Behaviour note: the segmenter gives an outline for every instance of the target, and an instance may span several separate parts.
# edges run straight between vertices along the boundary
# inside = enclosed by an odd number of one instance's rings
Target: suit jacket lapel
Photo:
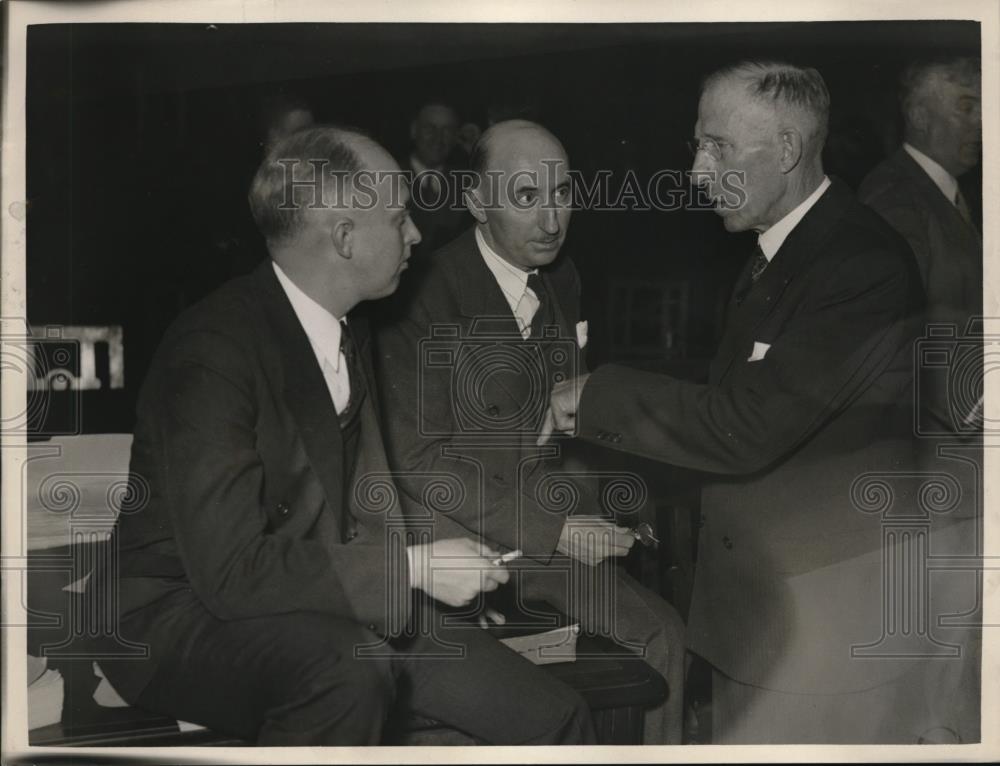
[[[457,281],[459,292],[459,308],[462,315],[470,320],[475,334],[503,338],[510,335],[510,342],[521,343],[522,338],[518,323],[505,296],[478,249],[474,229],[463,235],[461,242],[467,256],[461,259]],[[553,301],[554,316],[559,327],[560,336],[575,339],[575,327],[570,325],[571,317],[575,317],[575,295],[571,296],[563,278],[563,269],[556,265],[540,270],[542,279]],[[492,376],[491,380],[515,405],[522,406],[526,397],[530,395],[530,381],[522,379],[516,387],[503,381],[500,376]],[[571,361],[568,357],[560,366],[563,372],[570,369]]]
[[[739,304],[735,295],[731,302],[726,331],[718,352],[712,362],[710,374],[712,382],[717,383],[723,379],[741,354],[750,348],[760,325],[775,309],[787,287],[819,253],[823,241],[833,230],[834,225],[851,201],[852,193],[836,179],[792,231],[776,253],[758,281]]]
[[[462,235],[461,244],[467,255],[458,261],[457,281],[459,292],[459,309],[463,316],[475,321],[475,332],[479,334],[500,335],[511,335],[521,338],[520,329],[506,298],[479,250],[475,237],[475,228]]]
[[[338,417],[327,386],[310,343],[268,260],[256,270],[255,279],[261,298],[261,304],[275,332],[279,347],[284,385],[284,400],[296,423],[310,463],[324,490],[329,507],[339,513],[342,504],[343,478],[343,444]]]
[[[462,234],[461,244],[466,256],[458,260],[457,276],[459,312],[469,321],[469,334],[473,337],[482,335],[484,343],[499,341],[520,343],[522,338],[518,323],[497,281],[483,259],[475,239],[475,229]],[[516,390],[504,382],[505,377],[509,382],[512,376],[490,375],[487,379],[487,384],[493,386],[516,405],[520,406],[526,394],[519,385]]]
[[[575,354],[557,355],[551,373],[560,374],[564,377],[585,372],[579,365],[574,364],[574,360],[580,357],[580,351],[577,346],[575,321],[578,315],[577,296],[570,285],[567,285],[563,276],[566,272],[561,266],[563,262],[559,261],[555,266],[542,271],[542,278],[553,300],[553,313],[559,329],[559,336],[565,343],[567,339],[573,343]]]
[[[943,221],[948,221],[958,236],[977,239],[981,242],[982,235],[976,227],[965,220],[952,201],[948,200],[931,178],[904,148],[900,148],[892,159],[898,170],[911,180],[914,186],[927,201],[929,205],[937,210],[938,218]]]

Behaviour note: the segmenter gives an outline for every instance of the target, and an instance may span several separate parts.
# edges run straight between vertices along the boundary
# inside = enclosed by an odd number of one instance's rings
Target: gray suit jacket
[[[388,317],[377,333],[376,374],[385,415],[383,425],[386,447],[406,509],[416,517],[427,513],[437,537],[476,535],[546,563],[553,554],[569,508],[565,503],[575,495],[593,496],[588,481],[564,482],[565,462],[555,447],[536,448],[535,442],[553,383],[583,372],[583,359],[574,334],[579,315],[579,280],[573,263],[564,256],[540,272],[553,304],[555,323],[549,328],[551,339],[523,340],[509,305],[479,251],[471,229],[421,263],[381,316]]]
[[[927,295],[928,321],[958,322],[960,331],[965,329],[968,317],[982,314],[983,266],[982,240],[979,232],[962,218],[955,206],[948,200],[925,172],[904,149],[900,149],[878,166],[863,180],[858,192],[859,199],[875,210],[898,232],[906,239],[915,255]]]

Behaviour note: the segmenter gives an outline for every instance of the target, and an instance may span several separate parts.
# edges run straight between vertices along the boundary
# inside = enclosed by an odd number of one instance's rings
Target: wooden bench
[[[130,707],[103,707],[94,700],[94,693],[101,680],[94,672],[94,658],[86,654],[87,639],[82,639],[79,651],[64,652],[64,656],[48,658],[48,667],[62,674],[64,693],[61,721],[34,729],[29,734],[30,745],[89,746],[205,746],[212,745],[229,746],[250,744],[226,735],[200,728],[191,729],[172,719]],[[643,710],[667,698],[667,681],[640,658],[629,654],[607,639],[584,635],[579,638],[577,659],[573,662],[549,664],[541,667],[580,693],[591,708],[600,744],[642,744]],[[387,731],[385,744],[404,745],[479,745],[473,738],[430,719],[413,716]],[[28,604],[38,613],[61,615],[63,625],[69,625],[70,601],[81,596],[58,589],[51,572],[45,572],[34,578]],[[60,636],[49,628],[29,629],[29,651],[37,656],[45,653],[44,646],[59,642]]]

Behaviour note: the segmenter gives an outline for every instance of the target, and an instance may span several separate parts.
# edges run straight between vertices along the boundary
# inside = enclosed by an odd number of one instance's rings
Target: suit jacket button
[[[290,512],[290,508],[284,503],[282,502],[277,504],[277,511],[280,517],[287,517]]]
[[[358,536],[358,532],[355,530],[353,530],[349,532],[348,537],[347,535],[348,540],[352,540],[356,538]]]
[[[376,625],[373,623],[369,623],[367,627],[373,632],[377,631]]]
[[[622,440],[622,436],[620,433],[616,433],[611,436],[611,441],[616,444],[621,442]]]
[[[490,405],[487,410],[487,414],[492,417],[495,417],[499,415],[499,408],[495,405]]]
[[[728,536],[724,536],[722,540],[724,547],[730,551],[733,547],[733,542]]]

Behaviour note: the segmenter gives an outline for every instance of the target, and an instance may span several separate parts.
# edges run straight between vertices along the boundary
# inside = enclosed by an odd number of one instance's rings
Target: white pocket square
[[[581,349],[586,346],[588,339],[588,321],[584,320],[576,323],[576,336],[578,345]]]
[[[759,342],[755,341],[751,355],[747,359],[748,362],[752,362],[759,361],[764,359],[769,349],[771,344]]]

